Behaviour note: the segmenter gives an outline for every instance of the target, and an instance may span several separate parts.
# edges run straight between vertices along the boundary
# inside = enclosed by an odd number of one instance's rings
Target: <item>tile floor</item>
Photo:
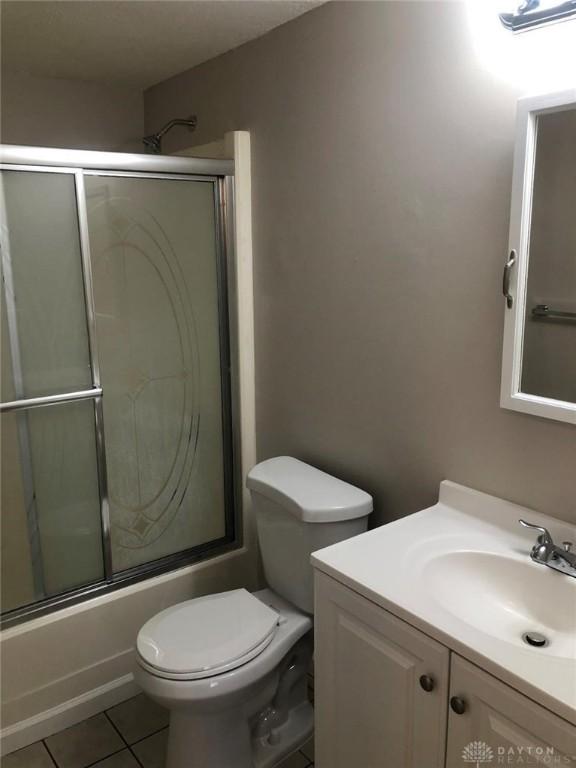
[[[166,710],[140,694],[100,714],[4,757],[1,762],[3,768],[164,768],[168,718]],[[309,741],[302,749],[285,760],[278,768],[313,768],[313,740]]]

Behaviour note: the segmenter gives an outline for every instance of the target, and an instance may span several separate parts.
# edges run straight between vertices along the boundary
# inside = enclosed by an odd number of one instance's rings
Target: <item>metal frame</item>
[[[516,12],[499,14],[500,20],[504,27],[514,33],[517,33],[540,27],[552,23],[556,23],[573,18],[576,14],[576,0],[566,0],[563,2],[559,2],[554,6],[539,10],[531,10],[527,8],[523,11],[519,10],[527,3],[522,3]]]
[[[25,412],[17,421],[20,460],[23,468],[22,477],[26,522],[32,565],[32,579],[35,598],[39,600],[44,598],[46,594],[42,553],[34,487],[32,476],[32,464],[28,421]],[[0,190],[0,246],[6,306],[6,312],[14,389],[14,393],[18,400],[5,404],[4,410],[13,410],[10,406],[17,407],[24,394],[17,315],[14,296],[13,270],[3,194],[3,189]]]
[[[112,177],[135,178],[157,179],[162,180],[178,180],[207,182],[216,183],[221,177],[214,175],[193,173],[189,174],[175,173],[165,173],[134,171],[106,171],[99,169],[85,169],[82,176],[101,176]]]
[[[224,537],[208,543],[134,567],[116,574],[110,582],[93,582],[43,600],[38,602],[26,605],[4,614],[1,618],[1,628],[7,628],[70,606],[76,605],[90,599],[114,592],[121,588],[188,566],[212,556],[219,556],[238,548],[238,543]]]
[[[233,454],[238,457],[238,463],[242,454],[241,413],[240,394],[240,355],[238,330],[235,322],[230,321],[232,317],[237,319],[239,315],[239,308],[237,260],[234,245],[236,241],[235,220],[235,185],[233,176],[225,176],[220,181],[221,218],[220,218],[223,246],[229,257],[227,261],[227,289],[224,295],[228,295],[228,303],[229,323],[234,332],[229,335],[229,378],[230,382],[232,415],[230,420]],[[244,489],[242,479],[242,473],[238,470],[235,475],[234,492],[235,527],[240,544],[244,544],[241,515]]]
[[[552,308],[545,304],[538,304],[531,309],[531,317],[536,320],[548,320],[572,321],[576,320],[576,312],[560,310]]]
[[[104,423],[101,382],[96,329],[96,315],[94,299],[86,195],[83,171],[78,169],[75,173],[75,184],[82,267],[90,363],[93,387],[100,390],[100,395],[95,398],[94,405],[98,483],[100,499],[101,528],[104,575],[107,583],[114,579],[111,540],[111,525],[107,481],[106,458],[104,436]]]
[[[208,175],[219,176],[234,176],[234,161],[229,160],[138,154],[45,148],[14,145],[1,145],[0,150],[0,163],[58,167],[65,167],[71,173],[78,169],[99,169],[105,171],[130,171]]]
[[[242,474],[239,469],[241,456],[239,384],[234,375],[238,371],[237,358],[237,333],[229,333],[232,327],[231,318],[238,316],[235,274],[233,268],[235,264],[234,249],[234,192],[233,176],[219,178],[214,187],[214,196],[218,252],[229,257],[219,259],[218,290],[218,314],[221,319],[219,337],[221,361],[221,401],[223,405],[222,419],[225,441],[232,448],[227,457],[236,458],[236,466],[224,457],[224,479],[227,496],[225,505],[226,511],[226,532],[236,532],[237,544],[242,545],[242,528],[240,514],[242,506]]]
[[[102,395],[102,390],[99,386],[90,389],[60,394],[18,399],[14,401],[7,401],[0,404],[0,413],[46,406],[73,401],[92,399],[96,398]]]
[[[533,190],[538,124],[538,116],[570,109],[576,105],[576,88],[571,90],[520,99],[518,104],[514,161],[508,254],[515,250],[517,256],[510,274],[509,289],[511,300],[507,302],[505,312],[500,405],[504,408],[562,421],[576,425],[576,403],[564,401],[523,392],[521,386],[522,362],[526,315],[527,287]]]
[[[233,246],[234,162],[229,161],[10,146],[0,146],[0,169],[37,172],[69,173],[74,175],[92,382],[92,389],[33,398],[24,398],[0,404],[0,412],[19,411],[79,400],[93,399],[104,567],[104,579],[36,602],[8,612],[2,616],[2,626],[9,626],[148,578],[236,548],[241,545],[242,532],[240,516],[242,495],[240,464],[239,403],[238,382],[232,360],[237,360],[236,333],[232,318],[236,317],[236,293],[230,275],[235,275]],[[104,433],[103,401],[96,333],[89,237],[84,180],[84,175],[101,175],[209,182],[213,184],[214,194],[220,335],[222,414],[224,451],[225,537],[117,573],[113,572]]]

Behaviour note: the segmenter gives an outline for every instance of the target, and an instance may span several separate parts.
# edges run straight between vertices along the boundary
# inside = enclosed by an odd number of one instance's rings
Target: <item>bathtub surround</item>
[[[428,507],[436,500],[439,480],[448,478],[567,520],[575,520],[576,433],[574,427],[500,409],[499,398],[503,316],[501,276],[507,248],[516,101],[521,91],[485,69],[476,54],[464,2],[338,2],[325,5],[251,43],[149,89],[145,94],[146,132],[153,132],[192,98],[199,120],[195,141],[205,143],[234,127],[250,130],[252,138],[257,379],[257,426],[260,457],[293,454],[372,492],[379,523]],[[165,150],[172,153],[190,139],[175,134],[166,138]]]
[[[254,546],[249,494],[245,488],[242,499],[242,547],[234,551],[131,586],[5,630],[0,634],[3,695],[1,745],[3,753],[10,752],[54,733],[101,711],[137,693],[132,674],[134,667],[134,643],[138,630],[147,619],[164,608],[189,598],[243,586],[251,590],[258,587],[256,550]],[[235,303],[237,340],[233,347],[235,375],[238,379],[240,430],[234,439],[242,460],[242,476],[255,464],[253,323],[251,224],[250,135],[235,131],[226,137],[226,148],[234,161],[236,188],[239,197],[235,210],[235,258],[229,273],[230,290],[238,299]]]

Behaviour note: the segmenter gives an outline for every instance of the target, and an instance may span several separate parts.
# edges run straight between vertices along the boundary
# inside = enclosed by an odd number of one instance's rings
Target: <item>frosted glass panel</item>
[[[213,184],[209,182],[99,176],[86,176],[86,187],[96,313],[97,336],[101,370],[114,571],[119,571],[223,537],[226,533],[221,390],[217,255]]]
[[[4,413],[0,418],[1,464],[1,529],[2,607],[4,611],[104,578],[94,424],[94,404],[90,401]]]
[[[91,388],[91,378],[74,181],[74,177],[68,174],[15,171],[2,171],[0,179],[0,204],[2,208],[2,278],[1,306],[3,328],[1,397],[2,401]]]

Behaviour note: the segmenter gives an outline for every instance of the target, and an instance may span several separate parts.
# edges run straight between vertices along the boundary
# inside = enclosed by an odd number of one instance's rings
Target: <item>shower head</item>
[[[181,119],[177,118],[170,121],[159,131],[156,133],[143,137],[142,141],[147,151],[156,154],[161,154],[161,144],[163,136],[174,127],[178,125],[187,126],[191,132],[196,129],[197,123],[197,117],[194,115],[186,119]]]

